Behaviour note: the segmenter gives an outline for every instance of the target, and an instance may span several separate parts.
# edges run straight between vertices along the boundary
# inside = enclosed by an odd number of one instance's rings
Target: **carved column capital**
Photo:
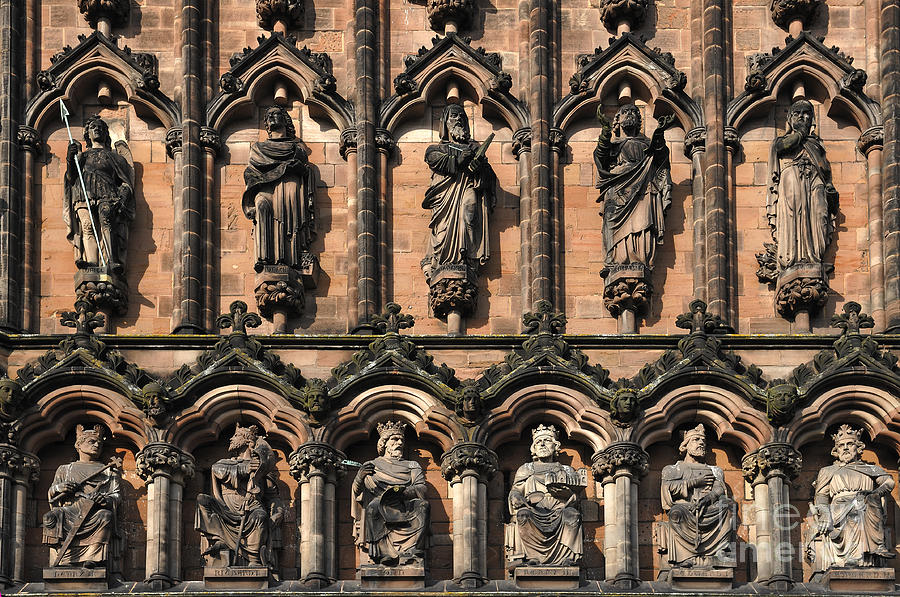
[[[742,460],[742,472],[747,481],[754,484],[768,481],[772,477],[782,477],[789,480],[795,478],[799,473],[802,466],[802,455],[788,443],[774,442],[762,446],[758,449],[746,455]]]
[[[345,455],[328,444],[321,442],[307,442],[302,445],[289,456],[290,475],[299,481],[303,481],[317,475],[334,478],[341,476],[346,472],[346,467],[343,463]]]
[[[428,0],[427,5],[427,12],[430,24],[432,29],[440,33],[444,33],[448,22],[455,24],[455,29],[466,29],[474,19],[476,8],[476,4],[474,0]]]
[[[877,149],[882,151],[884,142],[884,127],[880,125],[865,130],[861,134],[857,143],[857,149],[862,155],[867,156],[873,150]]]
[[[455,444],[443,457],[441,463],[441,472],[443,477],[449,481],[461,479],[466,476],[476,476],[482,481],[486,482],[498,471],[498,459],[496,453],[481,444],[473,442],[464,442]]]
[[[695,153],[705,150],[706,135],[706,131],[705,127],[698,127],[688,130],[684,139],[684,154],[689,157],[693,157]]]
[[[12,445],[4,443],[0,445],[0,477],[7,477],[27,483],[33,483],[37,481],[39,476],[40,462],[36,457],[23,451]]]
[[[627,23],[630,30],[636,29],[643,23],[649,4],[649,0],[600,0],[599,4],[601,13],[601,20],[606,28],[611,31],[617,31],[618,27],[620,23]]]
[[[771,16],[776,25],[786,30],[792,21],[801,20],[805,29],[819,5],[822,4],[822,0],[771,0],[770,5]]]
[[[214,157],[221,151],[222,145],[220,134],[213,127],[202,126],[200,132],[200,143],[203,148],[212,153]]]
[[[41,154],[43,147],[43,143],[37,130],[31,127],[24,125],[20,125],[17,132],[16,139],[19,146],[23,149],[31,152],[35,154]]]
[[[630,442],[615,442],[603,450],[596,452],[592,458],[592,470],[595,480],[601,481],[608,478],[624,475],[637,479],[646,475],[649,469],[649,455],[637,444]]]
[[[724,142],[727,149],[734,155],[740,147],[740,142],[737,130],[733,127],[726,126],[724,130]]]
[[[567,142],[566,136],[561,129],[555,128],[551,128],[549,132],[549,141],[551,150],[564,155]]]
[[[397,144],[392,134],[387,129],[381,128],[377,128],[375,134],[375,144],[378,150],[386,154],[390,157],[396,149]]]
[[[165,142],[167,154],[174,159],[176,153],[180,152],[182,148],[183,138],[183,129],[180,127],[176,127],[168,130],[166,134]]]
[[[357,149],[358,137],[358,132],[356,128],[349,128],[342,131],[340,135],[340,139],[339,152],[342,158],[346,160],[349,153],[355,153]]]
[[[91,27],[96,28],[101,20],[107,20],[114,27],[122,27],[127,25],[131,10],[130,0],[78,0],[78,4],[79,10]]]
[[[530,126],[516,130],[513,135],[512,150],[514,156],[518,160],[523,152],[530,152],[531,149],[532,133]]]
[[[257,14],[258,23],[261,28],[268,31],[273,31],[277,22],[281,21],[286,28],[298,28],[302,26],[304,22],[305,12],[305,0],[256,0]]]
[[[136,456],[135,461],[136,472],[143,480],[147,481],[158,476],[165,476],[176,480],[180,482],[193,476],[195,465],[194,458],[171,444],[160,442],[155,442],[146,445]]]

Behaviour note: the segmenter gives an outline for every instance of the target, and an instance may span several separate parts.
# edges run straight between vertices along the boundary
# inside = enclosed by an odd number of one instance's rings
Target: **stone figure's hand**
[[[462,165],[468,164],[471,161],[475,154],[474,149],[468,148],[461,152],[459,159],[459,163]]]
[[[697,488],[706,486],[711,487],[715,480],[715,478],[711,472],[707,470],[703,475],[692,480],[693,487]]]
[[[374,474],[375,470],[375,466],[373,462],[370,461],[363,464],[360,469],[359,474],[366,476]]]
[[[70,482],[65,482],[60,485],[60,491],[62,495],[74,495],[78,488],[76,483]]]
[[[611,137],[611,132],[612,126],[610,121],[607,117],[602,111],[602,105],[597,111],[597,116],[599,123],[601,127],[601,131],[600,138],[608,141]]]
[[[710,505],[713,501],[714,497],[713,495],[708,493],[699,498],[699,499],[696,503],[697,509],[703,509]]]
[[[524,507],[526,504],[524,499],[521,494],[517,493],[511,493],[510,496],[510,502],[513,508],[516,509]]]
[[[473,174],[478,172],[481,168],[483,164],[482,159],[476,158],[472,158],[468,163],[467,169]]]
[[[121,204],[127,202],[130,193],[129,188],[125,185],[120,185],[117,191],[117,196]]]
[[[109,505],[109,497],[105,494],[99,494],[94,500],[97,506],[104,508]]]
[[[73,141],[69,143],[67,151],[67,160],[70,162],[74,161],[77,154],[82,152],[82,146],[80,142],[76,141]]]
[[[837,197],[839,193],[838,192],[832,183],[827,183],[824,189],[827,196],[832,197]]]

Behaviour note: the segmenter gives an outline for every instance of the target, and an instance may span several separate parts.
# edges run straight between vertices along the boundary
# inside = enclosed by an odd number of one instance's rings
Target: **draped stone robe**
[[[670,565],[677,566],[712,567],[733,560],[734,502],[727,495],[723,472],[719,467],[685,461],[680,461],[673,465],[666,466],[662,471],[661,490],[662,510],[668,513],[668,520],[660,523],[659,547],[667,554],[665,559]],[[694,487],[692,483],[709,472],[715,477],[711,488],[707,486]],[[708,493],[714,497],[708,505],[701,508],[697,501]]]
[[[655,147],[650,139],[642,134],[613,141],[600,140],[594,151],[594,159],[598,174],[597,185],[603,218],[602,234],[606,265],[626,265],[638,263],[648,267],[652,266],[657,244],[662,243],[665,229],[664,216],[671,204],[672,185],[668,150],[663,143],[661,147]]]
[[[249,163],[244,173],[246,188],[241,202],[245,215],[256,222],[257,262],[261,264],[281,264],[300,269],[303,252],[308,250],[315,236],[314,216],[315,174],[309,166],[306,153],[297,139],[271,139],[252,144]]]
[[[885,514],[881,497],[870,493],[881,483],[879,479],[889,475],[884,469],[877,465],[857,461],[844,464],[837,464],[821,468],[815,482],[815,503],[828,509],[834,530],[821,536],[821,549],[816,555],[815,569],[820,570],[836,567],[873,566],[880,563],[872,556],[889,554],[886,538]]]
[[[373,562],[394,565],[401,559],[423,556],[429,537],[429,505],[425,498],[426,488],[424,474],[419,464],[414,461],[387,458],[382,456],[373,460],[375,469],[372,475],[358,474],[353,484],[352,515],[354,519],[354,537],[358,546],[367,552]]]
[[[582,517],[577,507],[577,497],[575,493],[579,484],[577,473],[573,468],[556,462],[530,462],[523,465],[517,470],[509,498],[509,507],[512,518],[506,542],[508,560],[512,563],[520,561],[530,565],[544,565],[549,566],[574,565],[580,562],[583,552],[583,540]],[[569,495],[562,499],[551,493],[551,485],[560,485],[562,480],[570,489]],[[513,496],[523,499],[525,505],[515,505]]]
[[[478,150],[479,144],[473,141],[467,144],[444,142],[428,147],[424,159],[432,170],[432,183],[426,192],[422,207],[431,210],[430,230],[431,234],[428,252],[422,262],[427,280],[442,265],[468,265],[476,270],[487,262],[490,256],[488,217],[495,204],[496,176],[488,163],[483,161],[481,168],[474,173],[469,172],[467,165],[462,162],[461,155],[467,149]]]
[[[83,516],[83,521],[75,534],[74,539],[60,561],[59,566],[105,565],[109,568],[115,568],[121,554],[122,538],[119,528],[119,507],[121,500],[120,478],[116,469],[109,469],[86,483],[75,496],[63,496],[62,483],[81,483],[105,467],[103,463],[94,461],[86,462],[76,461],[58,468],[48,492],[51,509],[43,518],[43,542],[52,548],[51,563],[56,559],[56,553]],[[90,499],[102,496],[107,497],[107,505],[101,507]]]

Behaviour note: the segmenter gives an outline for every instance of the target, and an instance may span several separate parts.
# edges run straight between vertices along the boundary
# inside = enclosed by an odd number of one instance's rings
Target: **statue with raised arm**
[[[771,147],[768,166],[770,182],[767,191],[766,211],[773,242],[765,244],[765,252],[756,255],[761,268],[756,272],[761,282],[776,282],[776,307],[779,314],[789,318],[801,311],[810,312],[818,310],[825,303],[827,292],[827,274],[833,267],[825,263],[826,252],[833,236],[838,205],[838,193],[832,183],[831,167],[821,140],[814,133],[814,116],[812,104],[806,100],[797,100],[789,109],[786,134],[776,138]]]
[[[432,172],[431,184],[426,191],[422,207],[431,210],[430,229],[431,233],[426,254],[421,263],[424,274],[431,290],[431,306],[436,316],[442,317],[452,310],[467,314],[474,310],[478,271],[490,259],[489,217],[496,202],[496,177],[484,154],[493,136],[480,145],[471,138],[468,118],[462,106],[450,103],[443,111],[440,127],[440,143],[428,147],[425,153],[425,160]]]
[[[722,469],[705,463],[707,452],[704,426],[700,425],[685,432],[679,451],[683,455],[683,459],[663,469],[661,483],[661,504],[669,520],[659,523],[658,549],[663,556],[663,568],[699,568],[734,567],[734,515],[735,503],[728,495]]]
[[[581,475],[571,467],[557,462],[560,445],[554,426],[539,425],[532,432],[531,452],[533,461],[520,466],[515,475],[508,499],[511,522],[507,527],[506,542],[507,563],[510,569],[520,566],[574,566],[581,562],[583,551],[582,517],[579,508],[579,495],[587,484],[586,476]]]
[[[75,140],[68,145],[67,168],[64,180],[64,204],[63,217],[67,227],[67,237],[75,249],[76,264],[79,269],[102,267],[105,261],[107,273],[121,274],[125,267],[130,226],[135,217],[134,172],[130,150],[124,141],[117,141],[113,147],[107,123],[98,116],[89,116],[84,123],[84,140],[89,149],[82,151],[82,145]],[[85,183],[82,189],[76,159]]]
[[[217,461],[211,468],[211,494],[199,494],[197,500],[198,506],[195,527],[206,541],[202,556],[208,556],[207,564],[214,568],[238,565],[267,568],[275,572],[277,565],[277,550],[280,546],[280,525],[284,512],[277,488],[276,456],[267,442],[260,437],[256,426],[242,427],[237,425],[228,449],[235,456]]]
[[[425,498],[426,489],[424,473],[419,463],[403,459],[405,422],[389,421],[377,426],[379,437],[377,448],[379,456],[363,464],[352,484],[352,513],[354,520],[354,536],[357,546],[373,563],[391,567],[410,564],[422,564],[429,538],[429,504]]]
[[[643,309],[650,294],[649,277],[658,245],[662,244],[665,230],[665,215],[671,204],[672,184],[668,149],[663,132],[675,121],[672,115],[661,116],[651,139],[642,134],[642,119],[640,111],[633,103],[619,108],[612,125],[599,109],[598,116],[602,128],[594,153],[594,159],[597,172],[597,186],[603,219],[602,232],[605,268],[601,274],[606,279],[605,304],[612,314],[617,317],[623,310],[639,311]]]
[[[807,556],[812,562],[816,571],[824,571],[834,567],[845,568],[883,566],[884,560],[897,556],[888,541],[884,498],[890,494],[895,485],[894,479],[880,466],[862,461],[861,454],[865,446],[860,437],[861,431],[843,424],[833,437],[834,447],[831,454],[836,458],[834,464],[821,468],[814,483],[815,492],[810,521],[811,538],[808,543]]]
[[[103,428],[98,425],[91,428],[77,425],[75,447],[79,460],[58,467],[48,493],[50,511],[43,516],[43,543],[50,546],[51,567],[105,568],[109,571],[117,569],[122,550],[123,537],[120,531],[120,505],[122,500],[120,471],[121,461],[115,458],[108,464],[100,463],[100,456],[103,449]]]

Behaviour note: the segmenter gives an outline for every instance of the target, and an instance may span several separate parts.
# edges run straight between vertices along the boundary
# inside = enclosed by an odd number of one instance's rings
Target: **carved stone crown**
[[[255,445],[259,435],[259,430],[257,425],[251,425],[247,427],[241,427],[238,422],[235,429],[234,437],[242,438],[252,445]]]
[[[686,442],[695,437],[700,437],[705,438],[705,430],[702,424],[699,424],[697,427],[687,430],[684,433],[683,441]]]
[[[553,425],[547,425],[539,424],[532,432],[532,439],[533,441],[542,436],[550,436],[554,441],[558,441],[558,436],[557,431]]]
[[[837,433],[832,436],[832,438],[835,443],[843,439],[849,438],[861,443],[861,429],[854,429],[845,423],[839,428]]]
[[[377,425],[377,430],[381,439],[388,438],[395,435],[403,435],[407,424],[401,421],[387,421]]]
[[[100,425],[94,425],[93,427],[89,428],[79,424],[76,428],[76,444],[89,437],[95,437],[101,441],[104,439],[104,428]]]

